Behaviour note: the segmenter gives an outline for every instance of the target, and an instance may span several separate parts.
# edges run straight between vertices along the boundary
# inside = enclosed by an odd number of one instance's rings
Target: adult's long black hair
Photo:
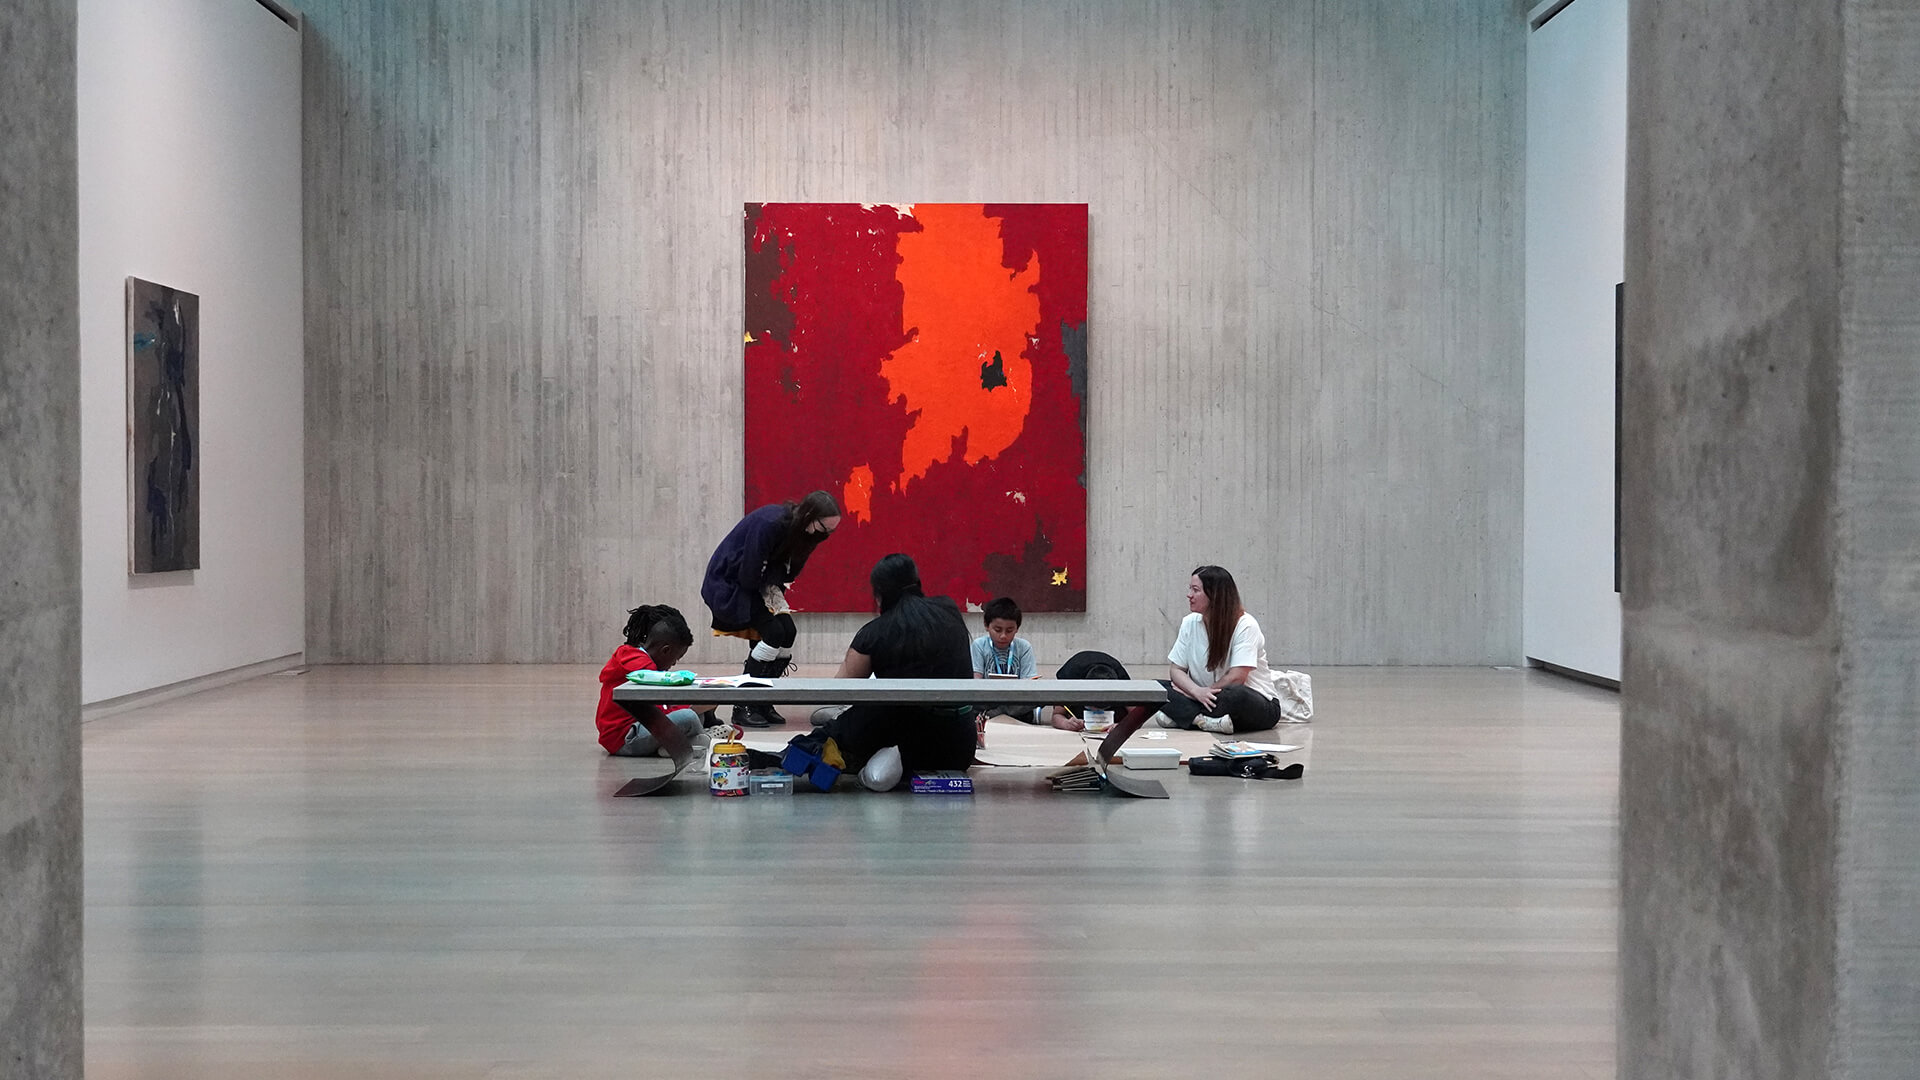
[[[925,657],[939,654],[955,635],[965,643],[968,631],[954,604],[944,597],[932,599],[925,596],[916,563],[906,554],[894,553],[879,559],[870,575],[870,582],[880,613],[890,616],[889,630],[901,656]]]
[[[784,503],[786,531],[769,556],[769,566],[786,565],[789,580],[798,575],[815,548],[827,538],[827,533],[808,532],[810,526],[826,518],[840,516],[840,509],[831,495],[823,490],[815,490],[797,503]]]

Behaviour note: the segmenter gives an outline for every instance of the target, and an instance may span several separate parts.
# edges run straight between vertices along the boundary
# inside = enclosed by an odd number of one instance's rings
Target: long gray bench
[[[763,681],[760,685],[650,686],[629,683],[615,688],[611,698],[641,722],[674,759],[674,770],[663,776],[634,779],[616,793],[623,796],[646,794],[662,789],[696,757],[691,743],[678,729],[644,706],[684,706],[702,709],[708,706],[743,704],[797,705],[911,704],[926,705],[1122,705],[1127,707],[1099,746],[1097,767],[1101,767],[1167,698],[1165,687],[1151,680],[866,679],[784,678]],[[1127,794],[1166,797],[1159,783],[1108,775],[1110,785]]]

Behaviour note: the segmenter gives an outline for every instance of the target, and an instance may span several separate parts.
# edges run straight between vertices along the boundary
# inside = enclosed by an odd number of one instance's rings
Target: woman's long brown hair
[[[1228,658],[1232,635],[1244,610],[1236,584],[1231,574],[1223,568],[1215,565],[1203,565],[1193,570],[1193,576],[1198,578],[1208,601],[1208,607],[1202,618],[1208,637],[1208,670],[1220,671]]]
[[[807,529],[816,522],[828,517],[840,517],[840,510],[830,494],[822,490],[816,490],[797,503],[789,502],[784,504],[787,530],[770,554],[770,564],[785,564],[795,575],[802,568],[815,547],[827,538],[824,534],[809,533]]]

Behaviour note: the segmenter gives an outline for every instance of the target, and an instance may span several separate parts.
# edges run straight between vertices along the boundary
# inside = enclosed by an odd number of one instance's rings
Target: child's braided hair
[[[629,611],[629,617],[624,630],[627,645],[642,648],[648,640],[655,637],[668,638],[679,645],[690,647],[693,641],[692,632],[680,610],[668,605],[642,605]]]

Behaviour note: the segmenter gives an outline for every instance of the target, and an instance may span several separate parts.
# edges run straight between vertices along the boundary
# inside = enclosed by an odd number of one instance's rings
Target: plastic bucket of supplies
[[[745,796],[750,794],[750,772],[747,748],[741,743],[730,741],[716,742],[710,750],[710,793],[717,797]]]

